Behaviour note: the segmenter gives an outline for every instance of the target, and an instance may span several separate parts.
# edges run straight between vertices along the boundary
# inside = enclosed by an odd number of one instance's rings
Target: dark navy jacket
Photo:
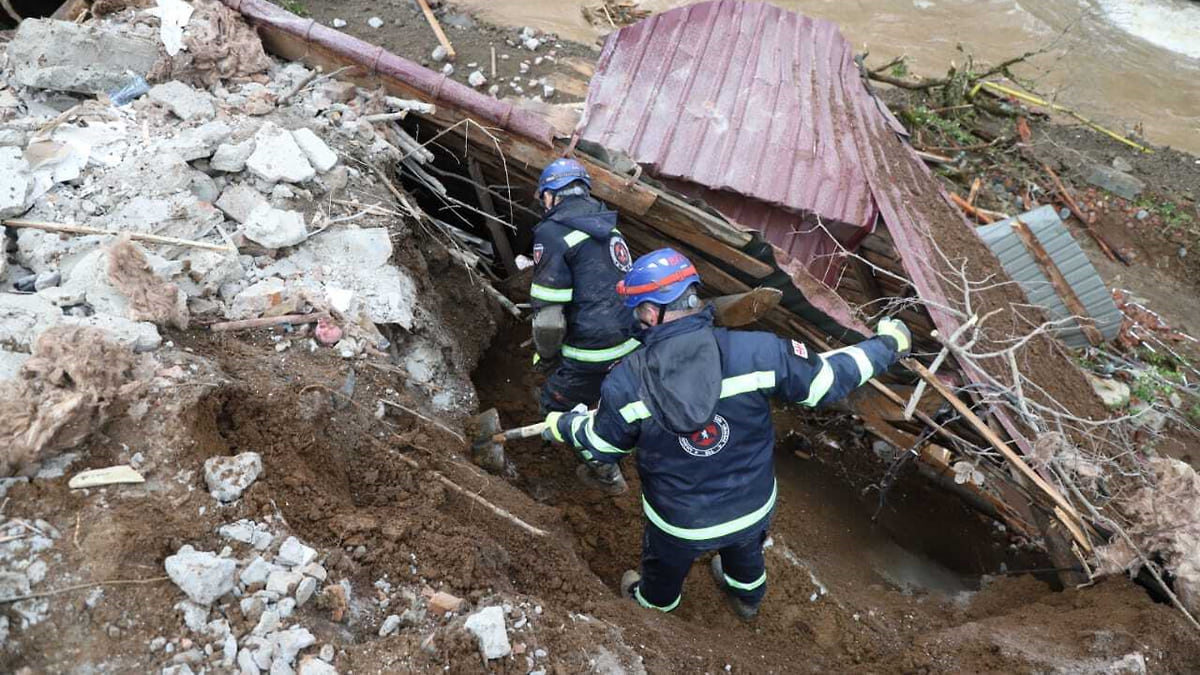
[[[569,196],[552,209],[534,231],[534,256],[536,264],[531,289],[531,295],[535,309],[554,303],[564,304],[567,329],[562,348],[563,358],[592,363],[606,363],[622,357],[637,347],[638,343],[630,339],[636,325],[632,311],[624,306],[615,287],[631,266],[632,260],[627,244],[616,229],[617,214],[590,197]]]
[[[554,421],[557,435],[574,445],[586,459],[615,463],[636,448],[643,493],[643,510],[651,524],[686,546],[710,550],[738,541],[766,524],[777,498],[773,464],[774,430],[770,413],[770,397],[813,407],[838,400],[892,365],[898,357],[892,337],[876,337],[846,348],[821,354],[810,352],[805,344],[762,332],[732,331],[713,327],[712,309],[653,328],[641,335],[645,346],[618,364],[604,381],[601,401],[595,413],[567,413]]]

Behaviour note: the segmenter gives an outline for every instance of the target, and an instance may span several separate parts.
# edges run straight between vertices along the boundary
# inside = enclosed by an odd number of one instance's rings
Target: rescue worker
[[[534,230],[533,254],[535,266],[530,293],[534,307],[533,334],[536,350],[535,369],[549,374],[539,397],[542,413],[567,411],[578,405],[592,407],[598,402],[604,376],[623,358],[641,345],[631,337],[636,325],[616,291],[616,285],[633,264],[629,248],[616,228],[617,214],[590,196],[591,179],[584,166],[575,159],[558,159],[545,168],[540,177],[537,196],[548,212]],[[617,464],[588,461],[576,471],[582,481],[615,496],[628,489]]]
[[[622,361],[605,380],[599,408],[590,413],[582,409],[548,414],[546,437],[573,445],[588,460],[614,464],[636,449],[645,521],[640,573],[627,570],[621,581],[622,592],[647,608],[668,612],[679,606],[683,582],[694,560],[704,552],[719,551],[710,564],[714,578],[739,617],[752,620],[767,589],[763,547],[777,495],[773,464],[774,431],[770,413],[771,397],[811,407],[835,402],[889,367],[910,348],[911,335],[902,322],[885,318],[878,327],[878,336],[849,347],[821,354],[811,352],[805,344],[763,332],[734,331],[713,327],[713,309],[702,305],[698,293],[700,278],[689,260],[673,249],[661,249],[639,258],[617,289],[645,329],[639,337],[645,346]]]

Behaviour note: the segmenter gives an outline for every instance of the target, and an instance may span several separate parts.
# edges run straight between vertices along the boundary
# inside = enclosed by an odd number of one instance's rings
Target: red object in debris
[[[325,346],[332,346],[336,344],[341,340],[343,333],[342,329],[328,318],[319,318],[317,324],[315,331],[315,336],[319,343]]]
[[[463,602],[463,600],[451,594],[441,591],[437,591],[429,600],[430,609],[445,614],[451,612],[457,611]]]

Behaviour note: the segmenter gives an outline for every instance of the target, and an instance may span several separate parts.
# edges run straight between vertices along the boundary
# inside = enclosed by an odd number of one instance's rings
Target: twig
[[[419,100],[403,99],[396,97],[388,96],[383,100],[387,106],[405,112],[415,112],[428,115],[436,114],[437,110],[436,105]]]
[[[56,232],[85,235],[98,235],[119,236],[127,233],[132,240],[159,244],[183,246],[227,253],[236,253],[237,249],[232,247],[170,237],[134,232],[124,232],[67,224],[22,220],[3,220],[0,224],[11,227],[33,229],[51,232]]]
[[[258,328],[285,325],[293,325],[315,323],[322,318],[328,318],[328,315],[322,312],[317,312],[306,314],[294,314],[215,323],[209,326],[209,332],[224,332]]]
[[[490,75],[492,79],[495,79],[497,75],[497,55],[495,46],[494,45],[490,47]]]
[[[399,403],[385,399],[378,399],[384,404],[388,406],[400,409],[426,422],[435,426],[449,434],[464,444],[466,443],[466,439],[462,434],[455,431],[449,427],[417,411],[407,407]]]
[[[315,79],[318,75],[319,71],[313,70],[308,75],[303,78],[290,90],[278,99],[277,105],[281,106],[297,94]]]
[[[406,119],[408,112],[403,110],[402,111],[391,113],[383,113],[364,116],[360,120],[370,123],[387,122],[402,120]]]
[[[26,600],[52,596],[98,586],[111,585],[140,585],[160,582],[170,580],[169,576],[163,576],[148,579],[118,580],[101,581],[75,585],[53,590],[6,598],[0,598],[0,604],[6,604]]]
[[[417,0],[419,5],[435,35],[440,43],[446,50],[448,60],[453,62],[456,58],[456,53],[454,49],[429,5],[427,0]]]
[[[917,405],[923,395],[927,385],[926,380],[921,380],[916,386],[903,412],[905,420],[911,420]],[[962,334],[976,325],[979,319],[978,315],[973,315],[960,326],[947,340],[947,345],[957,343]],[[935,374],[950,352],[949,346],[944,346],[939,352],[929,367],[930,374]],[[938,337],[935,330],[931,336]]]
[[[990,224],[994,222],[994,218],[990,214],[972,205],[966,200],[955,193],[951,192],[949,194],[950,199],[963,210],[966,214],[975,218],[981,221],[985,224]]]

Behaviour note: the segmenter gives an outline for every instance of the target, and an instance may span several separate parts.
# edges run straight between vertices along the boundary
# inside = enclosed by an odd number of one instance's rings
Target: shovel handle
[[[492,436],[493,442],[502,443],[508,441],[528,438],[540,435],[547,427],[547,422],[543,422],[503,431]],[[595,411],[588,411],[590,413]]]

